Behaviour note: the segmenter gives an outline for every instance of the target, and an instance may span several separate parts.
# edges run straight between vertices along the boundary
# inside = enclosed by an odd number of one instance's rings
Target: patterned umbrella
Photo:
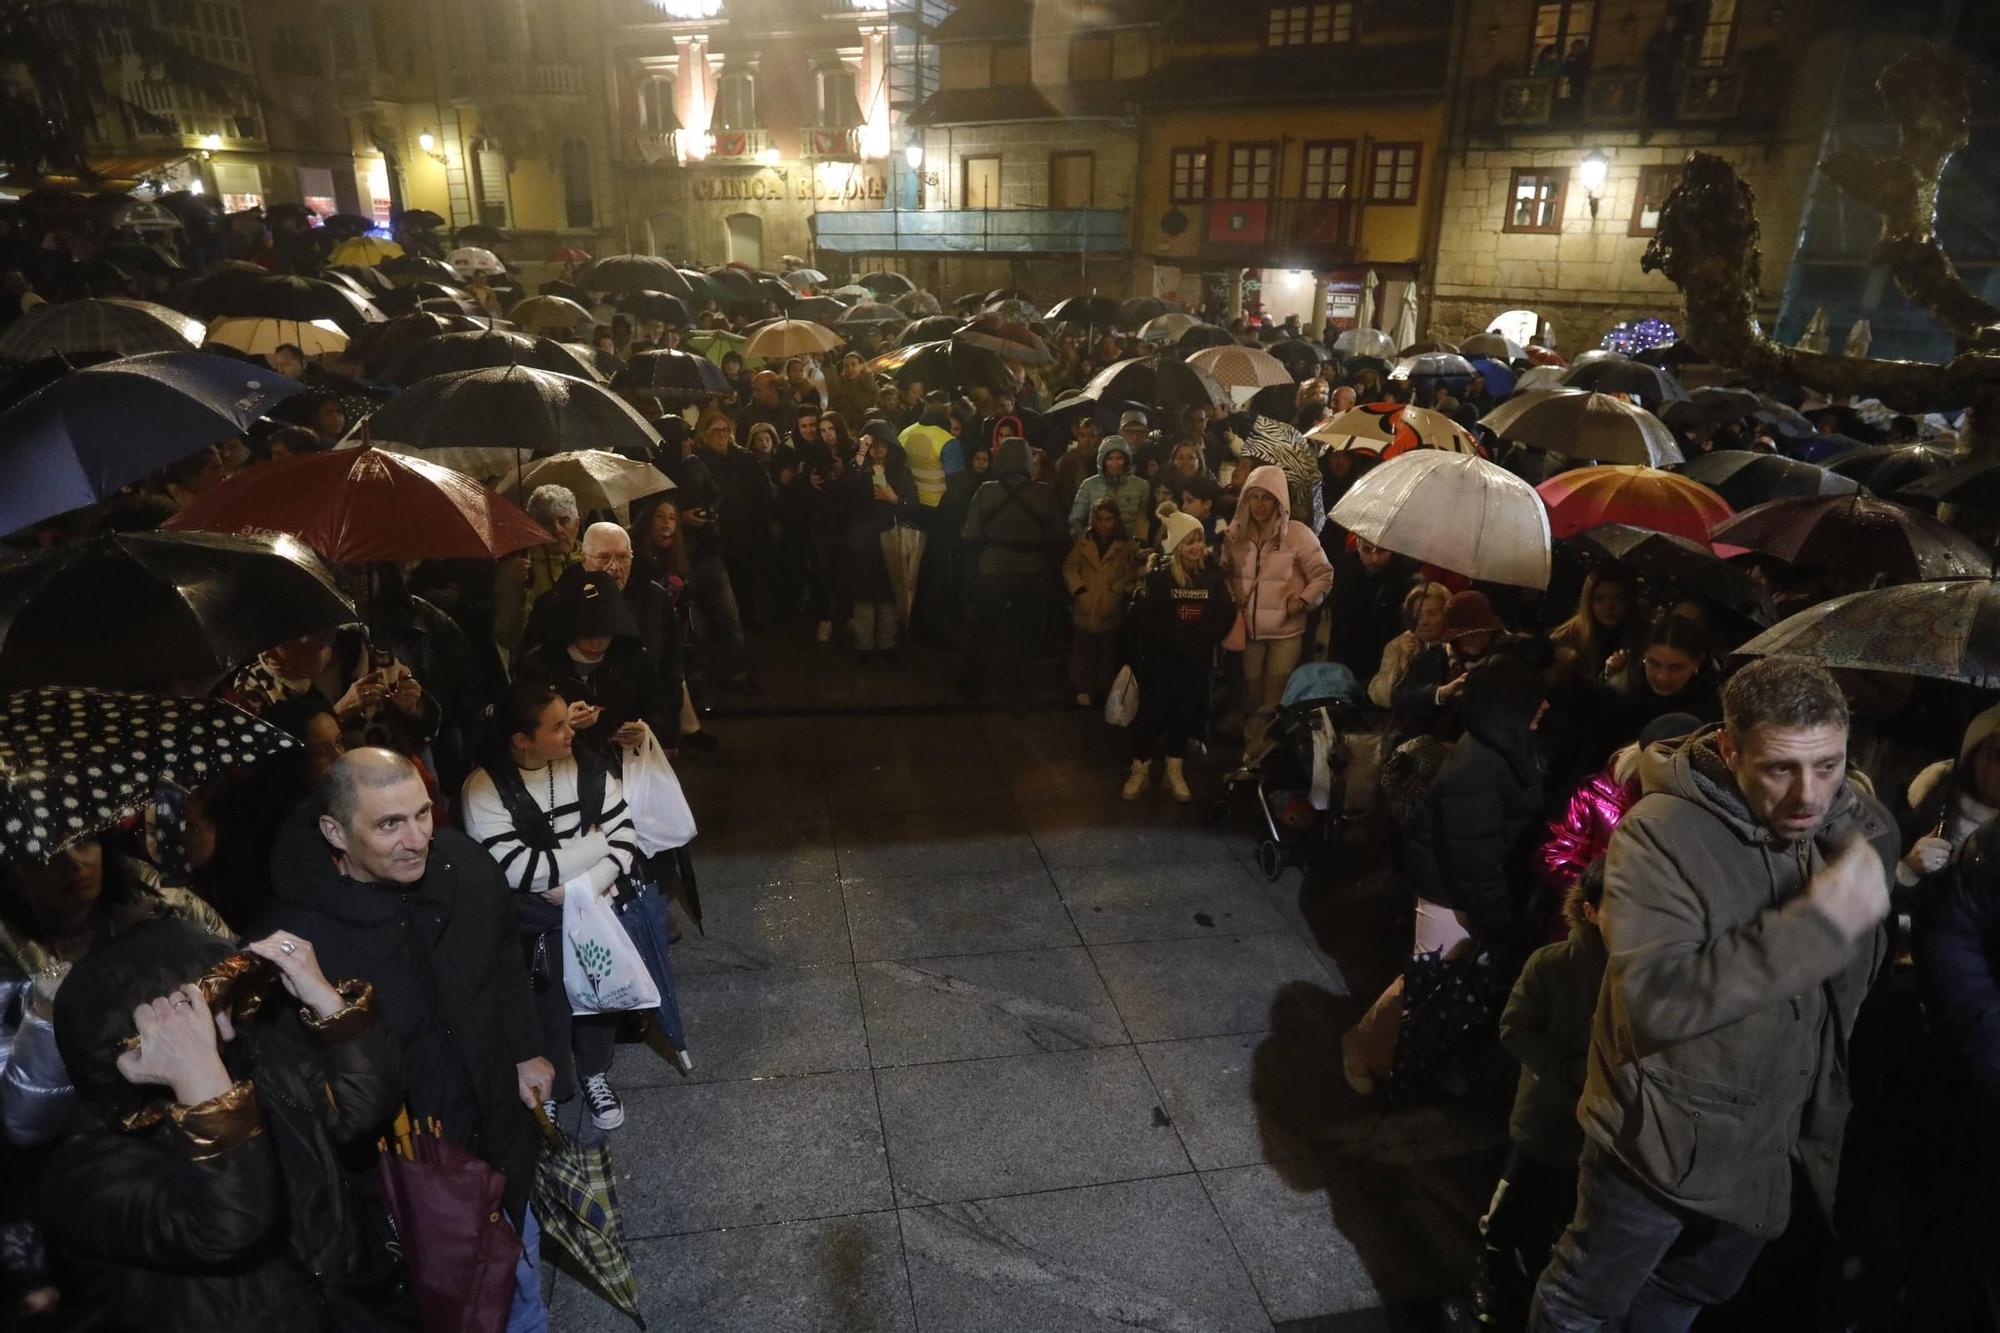
[[[1863,575],[1885,574],[1896,581],[1987,577],[1994,570],[1994,558],[1964,535],[1932,517],[1911,508],[1859,494],[1797,497],[1770,501],[1751,508],[1714,528],[1711,539],[1768,554],[1791,562]]]
[[[1712,488],[1739,511],[1769,500],[1787,497],[1851,494],[1859,488],[1856,482],[1817,465],[1779,455],[1737,450],[1720,450],[1688,460],[1680,469],[1681,474]]]
[[[1026,325],[1038,325],[1044,323],[1045,317],[1041,309],[1025,299],[1016,296],[998,299],[983,307],[979,312],[981,316],[992,316]]]
[[[536,1115],[545,1140],[532,1191],[532,1205],[543,1235],[562,1247],[582,1269],[585,1277],[644,1330],[631,1254],[624,1238],[608,1141],[587,1145],[563,1133],[538,1109]]]
[[[1487,460],[1435,450],[1417,450],[1376,466],[1352,484],[1331,513],[1332,520],[1376,545],[1476,579],[1541,590],[1548,586],[1551,566],[1549,513],[1528,483]]]
[[[7,696],[0,714],[0,855],[45,863],[69,846],[109,829],[142,808],[162,786],[195,788],[235,767],[298,746],[292,737],[226,703],[210,699],[163,697],[51,685]]]
[[[199,346],[203,336],[202,324],[167,307],[148,302],[116,298],[44,303],[26,311],[0,334],[0,361],[25,363],[53,355],[105,352],[123,356],[153,352],[186,351]]]
[[[1482,455],[1476,438],[1459,423],[1441,413],[1394,401],[1357,406],[1323,423],[1306,437],[1325,448],[1337,451],[1355,449],[1379,453],[1382,458],[1394,458],[1415,449],[1428,448],[1477,456]]]
[[[339,352],[349,346],[350,338],[330,320],[293,320],[264,317],[221,317],[211,322],[206,331],[206,345],[228,347],[248,355],[269,356],[281,346],[295,346],[307,357],[318,357],[331,352]]]
[[[1648,411],[1602,393],[1559,388],[1518,393],[1481,418],[1480,424],[1504,439],[1541,448],[1551,453],[1605,462],[1659,467],[1684,460],[1672,431]]]
[[[1189,364],[1206,371],[1227,388],[1254,391],[1264,387],[1294,384],[1293,376],[1284,364],[1267,352],[1257,348],[1231,345],[1214,347],[1194,352],[1185,358]]]
[[[1786,619],[1737,650],[1746,655],[1788,655],[1814,659],[1829,667],[1884,671],[1962,682],[1985,690],[2000,687],[2000,584],[1984,578],[1913,583],[1858,592],[1824,601]]]
[[[1584,467],[1557,475],[1536,488],[1548,505],[1551,531],[1559,539],[1605,523],[1622,523],[1655,531],[1675,533],[1700,543],[1709,544],[1711,529],[1734,514],[1730,506],[1716,493],[1685,477],[1647,467],[1624,465]]]

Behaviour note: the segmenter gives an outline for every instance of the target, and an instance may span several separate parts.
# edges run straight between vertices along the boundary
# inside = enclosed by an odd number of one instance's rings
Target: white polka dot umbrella
[[[161,697],[121,692],[52,686],[5,695],[0,704],[0,856],[44,862],[73,844],[109,829],[144,805],[161,786],[194,789],[240,766],[298,746],[294,738],[226,703],[210,699]]]

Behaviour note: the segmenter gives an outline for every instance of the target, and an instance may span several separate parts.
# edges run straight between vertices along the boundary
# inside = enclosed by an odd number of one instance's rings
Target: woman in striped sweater
[[[556,1067],[553,1097],[564,1102],[581,1087],[594,1125],[607,1130],[623,1124],[623,1106],[607,1082],[619,1015],[572,1015],[562,983],[561,906],[567,892],[631,896],[639,846],[617,777],[572,748],[574,729],[570,704],[549,685],[523,681],[515,685],[502,704],[496,732],[506,747],[468,777],[461,799],[466,829],[498,863],[512,890],[529,960],[546,1050]]]

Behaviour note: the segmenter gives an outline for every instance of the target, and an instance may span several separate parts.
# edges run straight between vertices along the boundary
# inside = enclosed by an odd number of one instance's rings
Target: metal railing
[[[930,253],[939,254],[1059,254],[1120,252],[1128,248],[1126,210],[959,209],[955,210],[868,209],[814,214],[812,224],[819,251],[852,254]]]

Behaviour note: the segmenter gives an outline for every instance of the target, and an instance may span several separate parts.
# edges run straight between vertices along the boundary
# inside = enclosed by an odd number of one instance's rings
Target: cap
[[[1145,412],[1137,409],[1131,409],[1124,412],[1119,421],[1119,429],[1122,430],[1127,426],[1135,425],[1145,427],[1149,425],[1149,420]]]

